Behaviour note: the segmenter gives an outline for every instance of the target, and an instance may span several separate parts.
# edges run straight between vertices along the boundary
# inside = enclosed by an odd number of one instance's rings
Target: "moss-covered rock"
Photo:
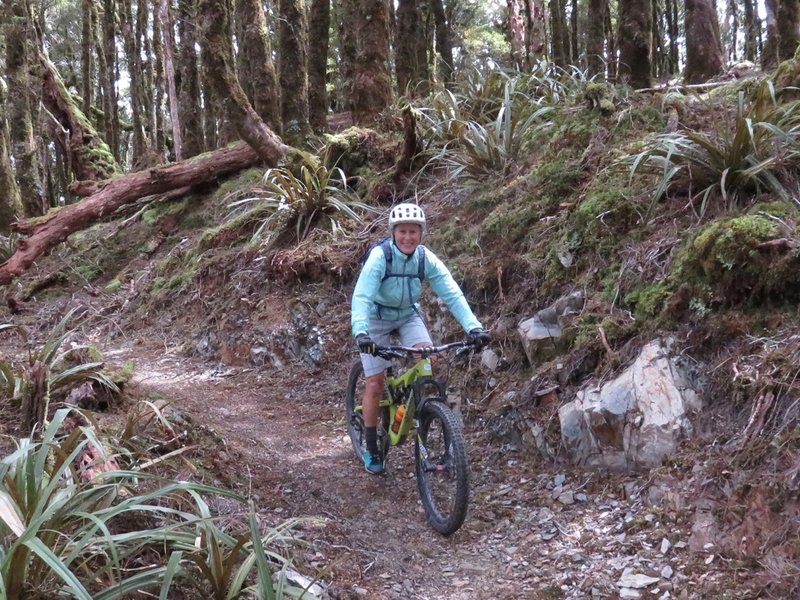
[[[369,168],[371,155],[381,144],[380,136],[373,130],[365,128],[353,127],[334,135],[325,135],[326,153],[326,166],[330,168],[335,166],[341,168],[347,176],[353,176],[359,174],[365,168]]]
[[[680,249],[673,267],[675,285],[697,291],[693,298],[707,306],[718,304],[757,303],[767,300],[775,302],[796,301],[800,296],[800,283],[795,275],[800,264],[800,253],[792,240],[783,229],[786,225],[760,213],[740,216],[714,221],[702,229]]]
[[[582,233],[585,240],[591,241],[594,246],[598,245],[603,238],[610,236],[617,238],[620,234],[627,233],[639,220],[639,214],[633,202],[622,189],[610,187],[608,188],[597,188],[590,191],[582,202],[575,208],[570,219],[571,225]]]
[[[596,110],[605,116],[609,116],[615,112],[616,92],[612,86],[604,82],[592,81],[587,84],[584,93],[584,98],[590,109]]]
[[[800,98],[800,59],[796,56],[791,59],[782,62],[776,70],[772,79],[774,86],[777,98],[783,101],[790,101]]]

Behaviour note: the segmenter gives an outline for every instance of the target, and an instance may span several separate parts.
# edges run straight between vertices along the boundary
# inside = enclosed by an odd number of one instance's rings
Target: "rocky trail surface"
[[[191,360],[161,348],[135,345],[103,352],[111,360],[133,360],[135,367],[134,391],[170,399],[172,408],[204,432],[198,449],[220,478],[210,483],[229,485],[252,500],[262,518],[274,524],[296,517],[315,517],[320,522],[300,524],[299,531],[309,545],[300,550],[295,566],[301,574],[316,578],[325,598],[464,600],[540,598],[758,598],[746,591],[747,572],[738,572],[715,554],[711,543],[697,548],[698,533],[680,512],[665,509],[664,497],[679,494],[679,490],[653,484],[652,476],[618,476],[556,467],[518,449],[492,441],[480,418],[465,420],[471,470],[470,512],[463,527],[451,537],[441,537],[426,524],[414,479],[413,452],[410,444],[393,449],[385,476],[371,476],[355,461],[344,424],[342,407],[347,365],[338,373],[292,366],[291,371],[262,373],[257,370],[223,366]]]

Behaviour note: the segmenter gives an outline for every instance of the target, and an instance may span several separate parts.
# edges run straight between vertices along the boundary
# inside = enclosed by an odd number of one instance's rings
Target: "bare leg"
[[[377,427],[379,412],[379,406],[384,387],[385,377],[385,372],[380,373],[372,376],[366,377],[365,384],[365,388],[362,406],[363,406],[363,413],[364,423],[366,427]]]

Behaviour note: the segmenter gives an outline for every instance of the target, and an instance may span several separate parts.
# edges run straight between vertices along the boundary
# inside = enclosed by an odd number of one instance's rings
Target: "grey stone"
[[[500,362],[500,358],[491,348],[487,348],[482,351],[481,356],[481,364],[487,369],[492,372],[497,370],[498,366]]]
[[[553,357],[565,349],[561,339],[563,329],[571,324],[575,317],[582,310],[585,299],[583,291],[579,290],[559,299],[550,306],[537,312],[534,316],[521,321],[517,327],[527,358],[531,364]]]
[[[658,466],[664,458],[674,452],[682,438],[691,436],[693,430],[689,416],[695,411],[698,396],[689,384],[693,379],[683,373],[677,363],[670,358],[669,343],[654,341],[645,346],[634,363],[615,379],[601,386],[590,386],[579,391],[575,399],[559,408],[562,440],[572,459],[577,463],[617,470]]]

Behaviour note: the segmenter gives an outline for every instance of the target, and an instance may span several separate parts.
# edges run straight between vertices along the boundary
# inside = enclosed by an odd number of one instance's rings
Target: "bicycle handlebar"
[[[415,354],[419,354],[425,357],[435,354],[441,353],[454,348],[459,348],[455,355],[457,356],[464,352],[471,350],[476,349],[475,343],[471,341],[458,341],[436,346],[435,345],[420,347],[396,346],[378,346],[374,355],[388,360],[392,358],[406,358]]]

